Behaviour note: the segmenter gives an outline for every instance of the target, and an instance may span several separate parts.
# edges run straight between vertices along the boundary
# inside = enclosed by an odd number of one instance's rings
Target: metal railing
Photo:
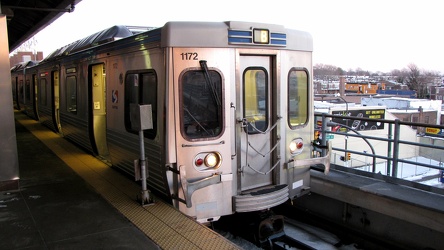
[[[398,178],[398,168],[401,163],[411,164],[415,166],[421,166],[442,171],[444,171],[444,168],[441,159],[435,159],[439,164],[426,163],[400,158],[400,150],[402,146],[416,147],[417,152],[417,156],[428,156],[423,153],[427,149],[431,151],[439,150],[438,155],[442,155],[444,160],[444,138],[434,137],[427,136],[424,132],[427,128],[439,129],[444,132],[444,126],[438,125],[400,121],[399,119],[391,120],[339,115],[324,114],[314,115],[322,118],[322,127],[314,130],[319,131],[321,135],[318,144],[323,156],[325,153],[325,148],[327,144],[327,140],[333,136],[343,136],[345,141],[344,147],[338,147],[333,144],[332,151],[343,152],[346,157],[348,153],[372,158],[371,164],[366,163],[362,165],[372,166],[370,172],[375,173],[376,169],[377,161],[383,161],[386,167],[386,175],[393,177]],[[359,131],[341,123],[333,122],[333,118],[354,121],[359,120],[362,122],[377,122],[385,125],[384,129],[388,133],[382,133],[378,136],[371,132],[372,130]],[[370,149],[371,153],[366,151],[360,152],[356,148],[352,149],[347,147],[347,141],[349,137],[362,139],[367,144]],[[403,126],[409,128],[416,128],[416,140],[412,141],[406,140],[401,133]],[[373,146],[374,142],[378,143],[382,142],[386,143],[387,154],[383,154],[376,152]],[[438,145],[434,143],[427,143],[421,142],[421,138],[425,138],[431,141],[437,140],[443,145]],[[344,129],[341,131],[334,131],[330,128],[339,126]]]

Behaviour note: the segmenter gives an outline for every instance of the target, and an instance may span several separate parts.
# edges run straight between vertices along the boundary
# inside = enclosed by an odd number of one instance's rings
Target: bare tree
[[[373,73],[358,67],[355,69],[342,70],[344,69],[333,65],[321,64],[313,65],[314,77],[318,79],[331,80],[337,80],[339,76],[343,75],[354,76],[372,76],[376,81],[379,75],[383,79],[391,79],[401,84],[405,84],[412,90],[416,91],[418,98],[426,98],[430,95],[429,90],[429,86],[436,85],[440,85],[444,84],[442,72],[421,70],[414,64],[412,63],[407,66],[408,67],[401,70],[395,69],[390,72],[386,73],[379,72]]]
[[[402,70],[397,69],[393,70],[392,70],[390,74],[392,75],[390,76],[394,76],[397,83],[404,84],[407,77],[408,73],[406,69]]]
[[[419,98],[426,98],[428,95],[427,82],[427,78],[416,65],[411,63],[407,66],[408,68],[408,74],[405,80],[406,83],[409,88],[410,89],[416,91],[418,99]]]
[[[317,64],[313,66],[314,73],[315,75],[320,76],[327,76],[336,75],[338,71],[338,67],[332,65],[322,64]]]
[[[426,82],[430,84],[431,85],[439,85],[439,87],[442,83],[442,81],[440,73],[438,71],[434,71],[424,70],[423,73],[424,77],[425,75]]]

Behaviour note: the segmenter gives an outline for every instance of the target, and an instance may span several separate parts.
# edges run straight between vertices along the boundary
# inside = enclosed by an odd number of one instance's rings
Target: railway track
[[[290,250],[294,249],[309,250],[313,249],[332,250],[340,249],[341,250],[356,250],[358,249],[355,244],[343,244],[340,238],[333,234],[322,229],[290,218],[284,217],[284,221],[285,221],[283,230],[271,236],[266,240],[258,241],[255,235],[252,221],[242,221],[237,217],[233,217],[231,218],[225,218],[214,224],[213,229],[243,249],[248,250],[255,250],[266,249],[279,250],[283,249]]]
[[[284,229],[285,235],[273,241],[272,249],[321,249],[325,250],[344,249],[357,249],[352,245],[344,246],[339,238],[335,235],[331,233],[321,229],[289,218],[285,218],[285,224]]]

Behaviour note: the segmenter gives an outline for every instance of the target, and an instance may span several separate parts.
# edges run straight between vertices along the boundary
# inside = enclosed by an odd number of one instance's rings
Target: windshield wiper
[[[207,130],[205,128],[194,115],[192,115],[190,111],[185,107],[184,108],[184,109],[186,112],[195,123],[205,132],[209,135],[211,136],[212,134]]]
[[[200,60],[199,62],[204,73],[207,85],[210,87],[214,101],[215,101],[217,106],[220,107],[221,105],[221,101],[219,97],[218,93],[214,84],[211,80],[208,69],[206,60]]]

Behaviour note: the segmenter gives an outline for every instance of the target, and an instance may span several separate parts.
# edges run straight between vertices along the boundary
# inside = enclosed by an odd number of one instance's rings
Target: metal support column
[[[145,205],[153,203],[153,201],[149,191],[147,188],[147,180],[148,176],[147,172],[146,161],[144,143],[144,134],[143,130],[140,130],[139,133],[140,153],[139,165],[140,167],[141,179],[140,177],[142,187],[140,199],[141,205]]]
[[[393,151],[393,165],[392,174],[391,176],[396,178],[398,173],[399,153],[399,149],[400,131],[400,126],[399,119],[395,119],[394,127],[395,125],[394,132]]]
[[[17,149],[16,137],[13,108],[11,78],[10,74],[9,51],[7,25],[7,20],[6,15],[0,13],[0,33],[3,34],[0,39],[0,117],[1,121],[0,126],[0,191],[15,190],[19,188],[19,171]]]

